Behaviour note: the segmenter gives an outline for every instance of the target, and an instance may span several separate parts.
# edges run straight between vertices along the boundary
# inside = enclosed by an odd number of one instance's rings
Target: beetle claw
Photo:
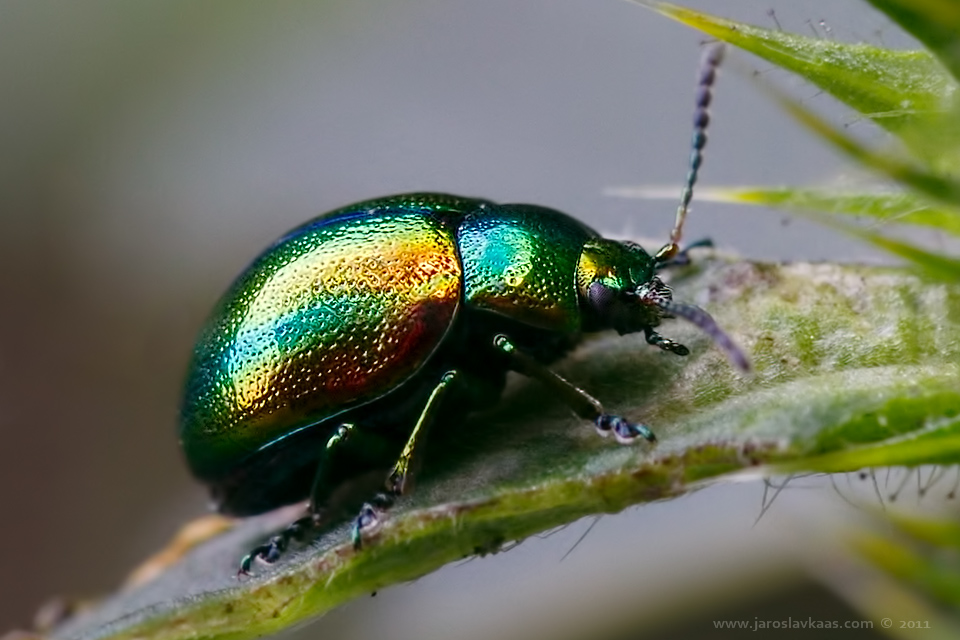
[[[377,532],[380,526],[380,519],[378,510],[368,503],[365,503],[362,507],[359,514],[355,520],[351,530],[351,534],[354,550],[359,551],[362,547],[362,541],[363,535],[371,535]]]
[[[656,443],[657,439],[655,435],[650,428],[641,423],[632,423],[619,416],[608,414],[603,414],[595,420],[596,427],[599,433],[603,436],[607,436],[612,432],[619,443],[624,444],[632,444],[638,437],[642,437],[651,443]]]
[[[272,545],[273,539],[270,543],[258,546],[242,558],[237,574],[237,578],[251,576],[251,568],[254,562],[258,559],[266,563],[273,563],[279,558],[280,552],[276,551],[276,547]],[[270,559],[271,553],[273,559]]]
[[[255,561],[259,560],[266,564],[272,564],[278,561],[289,546],[291,540],[301,541],[308,530],[319,525],[319,514],[312,513],[291,523],[280,533],[272,537],[265,543],[256,547],[242,559],[237,573],[238,577],[251,575],[250,569]]]
[[[702,248],[713,248],[714,244],[711,238],[704,238],[686,246],[672,257],[664,261],[658,262],[656,269],[660,270],[687,266],[691,264],[692,260],[689,254],[691,249]]]
[[[245,577],[251,575],[250,570],[255,554],[253,553],[249,553],[243,557],[240,563],[240,566],[237,572],[237,578]]]

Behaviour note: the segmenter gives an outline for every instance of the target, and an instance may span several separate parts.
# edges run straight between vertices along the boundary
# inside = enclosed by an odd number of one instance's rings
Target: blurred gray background
[[[0,7],[0,410],[0,556],[0,629],[27,626],[36,607],[54,594],[89,595],[113,589],[132,566],[163,544],[184,521],[205,511],[205,494],[182,465],[175,434],[181,379],[197,329],[215,300],[246,263],[278,235],[308,218],[351,201],[407,190],[435,190],[557,207],[615,236],[667,237],[675,204],[605,198],[603,188],[635,184],[676,185],[686,172],[694,80],[702,36],[621,0],[459,0],[247,1],[1,0]],[[735,566],[743,588],[763,591],[767,574],[793,575],[782,554],[784,534],[810,519],[784,506],[753,528],[763,489],[756,484],[720,488],[603,519],[569,558],[559,561],[590,523],[584,522],[505,554],[456,566],[341,609],[301,633],[306,636],[468,637],[475,624],[479,638],[517,634],[518,620],[547,619],[551,638],[573,633],[570,623],[626,606],[649,613],[662,605],[665,575],[676,577],[679,590],[720,584]],[[744,75],[726,72],[719,84],[703,184],[833,183],[844,170],[842,161],[780,114]],[[710,236],[723,247],[756,258],[875,260],[870,251],[784,214],[701,203],[695,206],[686,237]],[[687,3],[715,13],[773,27],[771,7],[785,30],[900,47],[907,39],[860,1],[720,0]],[[788,87],[807,103],[852,123],[828,98],[741,54],[737,56]],[[794,491],[796,503],[830,499]],[[709,565],[719,578],[699,575]]]

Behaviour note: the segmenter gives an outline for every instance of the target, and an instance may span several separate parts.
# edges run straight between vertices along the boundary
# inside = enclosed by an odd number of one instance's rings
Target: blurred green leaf
[[[823,213],[872,218],[884,224],[895,223],[930,227],[955,235],[960,235],[960,211],[945,207],[930,205],[928,201],[909,192],[888,190],[853,191],[845,189],[787,187],[732,187],[728,188],[701,188],[697,194],[698,200],[785,208],[795,211],[818,211]],[[637,197],[643,190],[621,189],[614,193]]]
[[[883,521],[890,523],[883,531],[857,532],[851,535],[849,540],[856,552],[872,564],[898,581],[904,583],[925,594],[941,605],[945,605],[955,609],[960,606],[960,557],[956,553],[960,545],[960,525],[955,520],[944,518],[922,517],[900,513],[883,513]]]
[[[873,151],[842,130],[770,84],[760,84],[762,88],[801,124],[861,164],[905,185],[930,198],[952,207],[960,207],[960,183],[951,174],[939,172],[939,160],[925,165],[901,160],[889,152]]]
[[[923,518],[916,516],[894,513],[890,513],[889,518],[895,526],[897,531],[918,542],[944,549],[960,549],[960,522],[937,518]],[[960,599],[955,603],[960,604]],[[946,468],[942,472],[947,473]]]
[[[928,277],[947,282],[957,282],[960,278],[960,260],[953,257],[932,252],[916,245],[852,225],[847,225],[831,220],[827,220],[828,224],[841,228],[848,233],[859,237],[891,253],[909,261],[917,267]]]
[[[863,227],[844,223],[825,214],[840,214],[872,217],[887,222],[920,225],[960,235],[960,215],[951,209],[930,207],[923,204],[924,200],[906,192],[880,193],[854,193],[821,189],[739,187],[741,188],[702,188],[698,195],[700,200],[787,208],[828,226],[833,226],[911,262],[928,276],[938,280],[953,282],[960,280],[960,260],[936,253]],[[631,197],[645,197],[649,193],[642,188],[617,190],[612,193]]]
[[[882,11],[936,54],[955,79],[960,79],[960,51],[957,46],[957,34],[960,34],[960,5],[954,0],[868,0],[873,6]]]
[[[805,127],[860,163],[914,191],[874,197],[868,203],[863,195],[846,195],[785,188],[763,192],[749,189],[739,190],[740,201],[833,213],[900,216],[900,222],[919,224],[957,233],[960,207],[960,184],[953,174],[960,159],[957,154],[960,116],[952,104],[956,86],[926,52],[895,52],[865,45],[851,45],[803,37],[732,22],[669,4],[658,3],[647,5],[670,17],[746,49],[800,75],[869,116],[869,108],[878,109],[885,99],[889,107],[895,99],[911,106],[911,113],[898,114],[895,127],[881,119],[875,121],[898,135],[917,155],[916,161],[904,161],[889,151],[874,151],[771,84],[760,81],[759,86]],[[960,261],[854,225],[845,224],[825,216],[815,218],[911,261],[932,278],[955,282],[960,276]],[[910,14],[913,26],[920,31],[925,27],[919,16],[936,16],[942,3],[932,0],[920,3],[922,10]],[[940,205],[932,209],[929,200]],[[912,109],[922,103],[926,108]],[[948,25],[950,16],[942,16]],[[735,193],[729,189],[723,196]]]
[[[960,286],[930,285],[903,269],[818,264],[779,265],[698,258],[696,267],[673,274],[677,299],[695,301],[709,309],[753,359],[754,374],[739,375],[705,336],[680,321],[663,326],[664,333],[689,345],[693,354],[684,359],[649,347],[642,336],[601,335],[556,367],[558,372],[600,397],[611,411],[650,423],[661,440],[656,449],[625,447],[601,438],[533,384],[514,384],[500,405],[458,429],[438,430],[416,491],[390,512],[381,529],[359,553],[352,550],[345,528],[334,530],[249,579],[236,579],[238,558],[291,518],[291,513],[248,519],[231,531],[199,547],[157,579],[107,599],[98,609],[67,622],[52,634],[57,638],[248,638],[281,630],[354,598],[422,575],[469,555],[495,552],[504,545],[594,513],[612,513],[632,505],[677,496],[735,472],[771,473],[797,469],[854,470],[866,466],[960,461]]]
[[[804,78],[883,127],[895,133],[914,123],[916,119],[945,111],[950,105],[948,97],[956,85],[931,54],[924,51],[895,51],[864,44],[848,44],[826,39],[818,39],[732,21],[671,4],[636,0],[640,3],[682,23],[741,48]]]

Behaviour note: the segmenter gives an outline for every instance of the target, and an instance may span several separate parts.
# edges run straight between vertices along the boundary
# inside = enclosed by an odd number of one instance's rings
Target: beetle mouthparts
[[[673,315],[684,319],[695,325],[707,334],[718,347],[725,353],[732,364],[744,372],[749,372],[751,368],[750,362],[745,354],[727,333],[721,329],[714,319],[704,310],[692,304],[678,303],[668,299],[661,299],[656,301],[656,305]]]
[[[646,283],[642,285],[632,294],[644,305],[666,309],[664,305],[668,305],[672,303],[672,289],[655,275]]]

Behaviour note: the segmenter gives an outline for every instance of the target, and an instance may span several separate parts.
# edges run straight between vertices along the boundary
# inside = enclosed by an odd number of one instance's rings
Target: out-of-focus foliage
[[[956,71],[960,68],[960,48],[956,47],[960,14],[954,3],[943,1],[921,2],[878,0],[872,4],[894,18],[931,51],[893,51],[874,46],[812,38],[735,22],[669,4],[640,2],[670,17],[737,46],[806,79],[886,130],[892,139],[889,148],[877,150],[867,147],[840,127],[830,123],[767,82],[759,85],[813,132],[886,180],[875,189],[858,190],[822,188],[760,187],[702,190],[697,197],[739,203],[782,207],[797,211],[872,217],[887,222],[921,225],[956,234],[960,226],[960,153],[960,108],[957,101]],[[913,262],[929,275],[952,282],[960,278],[960,261],[875,232],[823,217],[817,217]]]

